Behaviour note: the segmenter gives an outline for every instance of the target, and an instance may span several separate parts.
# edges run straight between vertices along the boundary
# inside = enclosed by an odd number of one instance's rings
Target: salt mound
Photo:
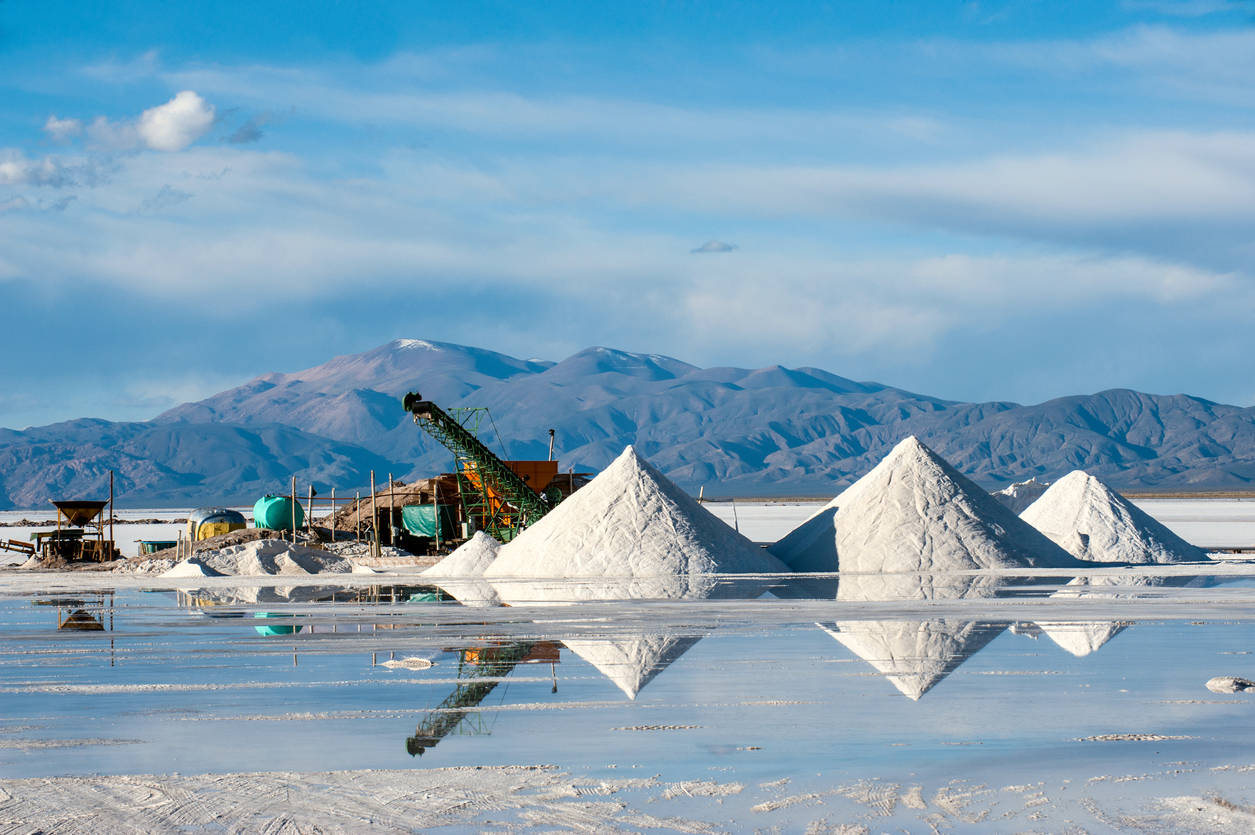
[[[824,511],[811,518],[773,546],[770,550],[793,570],[801,572],[924,572],[1027,567],[1072,567],[1076,562],[1066,553],[947,463],[912,435],[898,444],[878,465],[831,501]]]
[[[172,567],[158,575],[162,577],[195,577],[222,576],[217,572],[211,569],[195,558],[190,558],[176,564]]]
[[[303,575],[333,573],[351,573],[353,566],[350,561],[320,550],[297,545],[276,539],[263,539],[219,550],[198,553],[196,557],[206,568],[222,575],[236,576],[289,575]]]
[[[1083,657],[1095,652],[1127,627],[1126,623],[1110,621],[1095,621],[1091,622],[1041,622],[1037,624],[1060,648],[1077,657]]]
[[[494,562],[501,547],[499,542],[481,530],[439,562],[420,573],[425,577],[432,578],[434,583],[465,605],[479,607],[500,605],[500,599],[493,586],[482,578],[485,570]]]
[[[1017,482],[991,494],[996,499],[1018,516],[1050,487],[1050,483],[1039,481],[1034,477],[1026,481]]]
[[[484,573],[506,602],[537,601],[574,593],[577,599],[606,599],[610,597],[700,597],[711,593],[716,584],[709,575],[785,572],[782,564],[717,518],[628,447],[607,469],[504,547]],[[543,580],[611,580],[608,585],[593,583],[574,584],[567,591]],[[542,580],[537,584],[510,582],[522,579]]]
[[[631,699],[635,699],[641,689],[700,640],[700,637],[681,637],[664,634],[656,634],[630,640],[600,639],[568,640],[563,642],[566,647],[600,671]]]
[[[1189,544],[1092,475],[1077,469],[1058,481],[1021,514],[1021,518],[1076,557],[1089,562],[1145,564],[1208,561],[1203,551]]]

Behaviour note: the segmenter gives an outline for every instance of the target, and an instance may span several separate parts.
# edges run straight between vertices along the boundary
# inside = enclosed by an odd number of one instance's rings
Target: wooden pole
[[[356,528],[355,537],[355,541],[360,542],[361,540],[361,507],[360,490],[356,492],[356,497],[354,507]]]
[[[306,518],[307,526],[307,534],[312,534],[312,526],[314,511],[314,489],[311,481],[309,486],[308,503]]]
[[[438,478],[433,481],[433,510],[436,548],[438,553],[441,547],[440,530],[441,524],[440,511],[440,507],[438,499],[439,480]]]
[[[113,559],[114,537],[114,511],[113,507],[114,497],[114,472],[110,469],[109,476],[109,513],[110,547],[109,559]]]
[[[395,535],[396,528],[394,520],[394,516],[396,508],[395,501],[395,493],[393,485],[393,478],[392,473],[388,473],[389,491],[389,544],[396,548]]]
[[[337,510],[336,505],[336,492],[334,486],[331,489],[331,538],[333,542],[335,541],[336,525],[336,514]]]
[[[379,529],[377,506],[376,489],[374,471],[370,470],[371,500],[373,535],[372,540],[372,556],[378,558],[380,554],[379,549]]]

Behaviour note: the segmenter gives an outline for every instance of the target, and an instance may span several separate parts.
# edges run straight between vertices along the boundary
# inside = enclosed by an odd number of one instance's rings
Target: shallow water
[[[548,764],[580,777],[619,783],[613,794],[625,808],[733,829],[776,826],[797,831],[817,822],[962,831],[1050,830],[1077,824],[1092,832],[1181,827],[1162,810],[1165,797],[1214,795],[1232,804],[1249,804],[1255,760],[1255,695],[1211,693],[1204,684],[1218,674],[1255,677],[1255,564],[1236,562],[1212,568],[1176,568],[1168,578],[1140,570],[1060,595],[1071,576],[903,575],[869,588],[851,577],[835,588],[778,576],[718,582],[706,599],[600,602],[479,609],[415,600],[416,578],[315,584],[272,593],[273,577],[232,592],[225,577],[180,592],[169,581],[50,577],[27,576],[0,592],[0,700],[0,777],[386,769]],[[510,818],[510,810],[471,810],[461,826]],[[1070,647],[1110,639],[1078,658],[1051,639],[1052,632]],[[383,665],[403,658],[430,661],[426,670]],[[256,603],[259,586],[274,599],[302,601]]]

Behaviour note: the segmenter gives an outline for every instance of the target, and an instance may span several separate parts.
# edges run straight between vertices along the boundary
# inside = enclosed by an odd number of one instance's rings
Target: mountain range
[[[505,458],[546,458],[551,427],[562,468],[588,473],[606,466],[629,443],[682,487],[712,495],[831,495],[867,471],[905,435],[916,435],[965,474],[989,488],[1032,477],[1050,479],[1083,468],[1121,488],[1177,490],[1245,489],[1255,480],[1255,409],[1221,404],[1186,395],[1155,395],[1119,389],[1025,405],[1008,402],[967,403],[942,399],[872,382],[858,382],[815,368],[702,368],[665,356],[593,347],[558,362],[519,359],[485,349],[413,339],[399,339],[364,353],[342,356],[304,371],[269,374],[200,401],[183,404],[145,422],[113,422],[89,418],[22,430],[0,429],[0,508],[46,507],[47,499],[103,495],[113,469],[119,506],[183,506],[216,503],[250,503],[265,492],[286,492],[294,474],[303,493],[311,482],[323,496],[334,486],[344,496],[369,484],[369,473],[409,480],[451,469],[452,455],[425,435],[400,407],[401,395],[416,390],[443,407],[485,406],[491,416],[482,437]]]

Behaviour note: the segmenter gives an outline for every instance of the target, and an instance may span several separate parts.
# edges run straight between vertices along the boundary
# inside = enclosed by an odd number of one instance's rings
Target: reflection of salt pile
[[[1189,544],[1092,475],[1079,470],[1070,473],[1051,486],[1042,496],[1021,514],[1021,518],[1078,558],[1090,562],[1146,564],[1207,561],[1206,553]]]
[[[885,620],[845,621],[820,625],[826,632],[880,672],[906,697],[917,700],[1005,629],[1006,623],[976,622],[947,618],[927,620]],[[891,575],[850,575],[841,578],[837,599],[846,602],[920,600],[950,600],[993,597],[1000,586],[998,578],[955,575],[895,574]]]
[[[422,576],[429,578],[438,586],[466,606],[496,606],[500,601],[491,584],[482,579],[484,572],[495,560],[501,545],[489,535],[480,531],[435,565],[422,572]]]
[[[1020,516],[1080,560],[1101,563],[1158,564],[1207,561],[1205,553],[1187,543],[1097,478],[1079,470],[1068,474],[1053,485]],[[1039,622],[1039,626],[1063,649],[1078,657],[1088,655],[1102,646],[1125,628],[1124,624],[1107,621],[1085,622]],[[1117,586],[1141,587],[1163,585],[1171,581],[1164,578],[1137,576],[1078,578],[1053,596],[1063,598],[1119,596]]]
[[[846,572],[926,572],[1021,567],[1059,567],[1075,565],[1074,560],[912,436],[902,441],[872,470],[831,501],[827,507],[773,546],[772,552],[795,571]]]
[[[730,587],[712,575],[781,572],[784,566],[723,523],[628,447],[606,470],[507,545],[484,573],[503,600],[511,604],[566,602],[597,599],[688,599],[758,593]],[[611,679],[630,698],[699,639],[665,632],[644,632],[624,638],[565,640],[566,646]]]
[[[1013,513],[1020,514],[1038,498],[1050,487],[1050,483],[1039,481],[1034,477],[1026,481],[1017,482],[991,494],[996,499],[1005,506]]]
[[[664,634],[646,635],[628,640],[604,639],[565,640],[565,646],[608,678],[631,699],[635,699],[639,691],[701,639],[699,637]]]

